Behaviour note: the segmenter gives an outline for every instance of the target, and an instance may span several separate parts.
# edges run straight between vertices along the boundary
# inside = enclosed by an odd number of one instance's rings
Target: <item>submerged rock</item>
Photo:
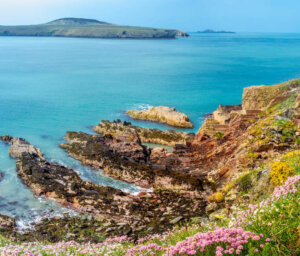
[[[126,112],[131,118],[141,120],[151,121],[163,123],[172,126],[186,128],[193,128],[193,124],[190,121],[188,116],[187,115],[177,111],[176,110],[175,108],[171,108],[164,106],[159,106],[157,107],[152,107],[148,110],[130,110]]]
[[[102,121],[96,126],[94,128],[95,131],[100,134],[104,134],[123,135],[135,131],[140,136],[141,142],[146,143],[160,144],[163,145],[174,146],[177,144],[186,144],[192,142],[194,138],[195,134],[193,133],[189,133],[181,132],[173,130],[165,130],[153,129],[145,128],[137,126],[133,126],[130,122],[122,122],[118,120],[112,122],[106,120]]]

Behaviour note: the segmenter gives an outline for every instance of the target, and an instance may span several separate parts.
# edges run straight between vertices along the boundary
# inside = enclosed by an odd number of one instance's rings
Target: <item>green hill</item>
[[[65,18],[61,19],[58,19],[45,24],[33,25],[5,26],[0,26],[0,36],[28,36],[51,37],[72,37],[95,38],[121,38],[144,39],[161,39],[181,37],[185,37],[189,35],[181,30],[167,29],[162,29],[128,26],[118,25],[91,19],[73,18]]]

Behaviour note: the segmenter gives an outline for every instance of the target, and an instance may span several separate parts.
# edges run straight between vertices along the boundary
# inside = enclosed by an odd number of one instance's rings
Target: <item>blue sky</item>
[[[76,17],[93,18],[118,24],[181,29],[187,31],[194,31],[209,28],[231,30],[241,32],[300,32],[300,20],[299,16],[300,6],[300,0],[0,0],[0,24],[2,25],[43,23],[57,18],[66,17]]]

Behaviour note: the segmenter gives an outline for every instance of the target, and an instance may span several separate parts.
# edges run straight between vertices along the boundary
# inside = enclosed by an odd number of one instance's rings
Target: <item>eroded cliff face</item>
[[[209,163],[214,163],[215,167],[211,168],[211,174],[215,173],[215,179],[220,180],[229,174],[233,175],[241,169],[247,168],[251,168],[259,164],[264,163],[290,149],[298,147],[299,125],[299,104],[300,80],[294,80],[282,84],[271,86],[253,86],[244,89],[242,109],[239,111],[233,110],[229,113],[224,111],[227,116],[225,125],[221,124],[218,119],[213,118],[208,118],[198,132],[192,145],[196,156],[202,151],[200,158],[204,157],[204,161]],[[220,107],[218,112],[223,111]]]

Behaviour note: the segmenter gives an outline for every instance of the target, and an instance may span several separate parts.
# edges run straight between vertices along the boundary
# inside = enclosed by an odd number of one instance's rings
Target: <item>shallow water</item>
[[[123,111],[133,108],[143,108],[153,105],[161,105],[174,106],[179,110],[189,115],[195,125],[194,132],[199,128],[204,119],[203,114],[212,112],[220,104],[236,104],[241,102],[242,87],[258,84],[272,84],[295,78],[300,76],[300,34],[203,34],[199,35],[193,34],[191,38],[184,38],[176,40],[113,40],[57,38],[0,37],[0,134],[8,134],[24,138],[41,149],[49,160],[58,162],[76,170],[84,178],[99,184],[113,186],[131,192],[137,192],[137,187],[105,177],[100,171],[84,167],[77,161],[68,157],[58,146],[62,141],[66,131],[70,130],[92,132],[91,127],[103,119],[113,120],[118,118],[129,121]],[[15,161],[8,156],[8,147],[0,142],[0,171],[4,173],[4,179],[0,184],[0,213],[18,217],[27,221],[50,209],[60,212],[65,210],[49,200],[35,198],[27,187],[21,183],[16,174]],[[169,127],[152,123],[135,121],[134,124],[165,129]]]

